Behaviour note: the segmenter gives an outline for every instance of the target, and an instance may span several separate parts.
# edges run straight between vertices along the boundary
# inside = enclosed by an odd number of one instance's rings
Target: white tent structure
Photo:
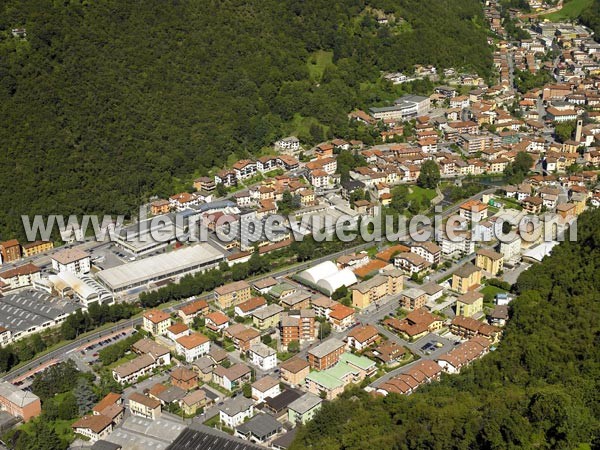
[[[336,264],[331,261],[326,261],[311,268],[305,270],[300,273],[299,277],[314,285],[317,285],[319,280],[325,278],[334,274],[338,272]]]
[[[307,282],[307,284],[312,285],[328,295],[330,295],[343,285],[347,287],[357,283],[357,279],[355,275],[351,270],[347,268],[339,270],[336,264],[331,261],[326,261],[311,268],[301,272],[298,275],[299,278]]]

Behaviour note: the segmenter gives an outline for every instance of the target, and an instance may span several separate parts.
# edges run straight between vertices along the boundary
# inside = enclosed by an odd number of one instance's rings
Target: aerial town
[[[498,79],[490,86],[478,74],[418,65],[412,74],[386,73],[381,76],[395,85],[426,78],[436,85],[430,95],[405,94],[390,105],[348,112],[348,120],[369,128],[378,136],[376,145],[334,138],[308,148],[294,135],[275,141],[270,155],[238,161],[194,182],[195,192],[182,192],[147,203],[148,216],[125,224],[113,241],[96,241],[76,227],[63,245],[50,241],[20,242],[14,238],[0,243],[0,346],[6,347],[65,326],[69,318],[124,304],[137,308],[132,317],[76,334],[6,372],[0,384],[0,430],[4,433],[42,414],[42,399],[31,391],[36,379],[67,363],[97,384],[107,382],[114,388],[69,420],[64,433],[73,438],[73,448],[132,449],[182,448],[200,432],[208,439],[206,448],[285,448],[291,445],[298,426],[308,423],[325,403],[355,385],[375,396],[410,395],[424,385],[454,375],[502,345],[503,330],[511,316],[511,286],[522,272],[543,259],[584,210],[600,206],[598,171],[600,164],[600,46],[583,25],[536,20],[535,16],[513,18],[528,38],[509,39],[495,1],[487,1],[483,11],[497,39],[490,38]],[[262,235],[249,240],[240,235],[226,243],[217,237],[224,216],[266,222],[275,213],[298,218],[350,217],[354,224],[388,210],[402,215],[396,204],[404,202],[411,215],[439,210],[444,222],[452,217],[459,223],[459,241],[437,229],[429,241],[416,241],[406,234],[391,242],[354,242],[325,254],[290,255],[296,232],[288,221],[273,238]],[[508,216],[515,225],[525,216],[553,217],[557,224],[551,240],[527,239],[522,229],[508,242],[495,238]],[[194,274],[230,271],[232,277],[197,295],[163,296],[171,286],[184,285]],[[181,239],[193,222],[209,229],[207,241],[188,244]],[[515,74],[548,77],[544,87],[529,88]],[[432,162],[440,174],[433,186],[421,183]],[[247,271],[259,257],[270,260],[269,268]],[[316,231],[308,220],[299,232],[306,237]],[[183,220],[174,233],[170,226],[177,216]],[[166,239],[148,238],[163,233]]]

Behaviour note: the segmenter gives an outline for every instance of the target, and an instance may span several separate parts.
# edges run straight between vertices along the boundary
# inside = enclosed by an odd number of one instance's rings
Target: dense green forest
[[[582,12],[579,18],[582,23],[587,26],[591,28],[594,32],[594,38],[596,41],[600,40],[600,0],[594,0],[591,6]]]
[[[21,235],[20,214],[129,213],[152,194],[167,195],[191,186],[191,180],[234,159],[254,154],[280,136],[296,131],[307,141],[329,136],[354,137],[362,132],[347,124],[346,114],[355,107],[366,107],[395,97],[399,88],[381,80],[381,70],[411,71],[416,63],[472,69],[484,76],[491,76],[491,51],[486,42],[486,29],[479,0],[314,0],[310,1],[286,0],[4,0],[0,6],[0,205],[0,238]],[[381,13],[393,14],[392,22],[380,25],[375,18]],[[11,29],[25,27],[26,37],[12,36]]]
[[[512,316],[499,348],[458,375],[447,376],[407,397],[392,395],[377,399],[358,389],[344,393],[342,398],[326,405],[313,421],[299,430],[293,449],[466,449],[600,449],[600,211],[596,210],[580,216],[577,242],[565,242],[555,248],[552,255],[520,276],[515,287],[520,296],[512,304]]]

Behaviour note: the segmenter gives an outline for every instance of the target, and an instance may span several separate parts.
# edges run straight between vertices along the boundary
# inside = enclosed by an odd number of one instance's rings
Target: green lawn
[[[565,0],[564,3],[563,8],[559,11],[543,16],[543,18],[556,22],[566,20],[572,19],[576,19],[580,16],[583,11],[592,5],[594,0]]]
[[[480,291],[484,296],[484,301],[495,298],[496,294],[503,293],[507,292],[506,291],[500,288],[495,286],[487,285]]]
[[[426,199],[431,201],[436,195],[436,191],[433,189],[426,189],[415,185],[409,187],[410,192],[408,195],[408,199],[411,200],[418,198],[422,201]]]
[[[321,79],[324,72],[327,67],[334,67],[333,60],[333,51],[319,50],[315,52],[308,58],[307,63],[309,73],[312,79],[317,81]]]

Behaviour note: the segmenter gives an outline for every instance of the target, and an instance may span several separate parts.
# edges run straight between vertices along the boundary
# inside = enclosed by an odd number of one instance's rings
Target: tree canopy
[[[294,118],[310,119],[309,140],[334,135],[353,138],[359,130],[349,125],[346,114],[353,109],[389,101],[398,94],[397,87],[381,80],[381,71],[412,71],[414,64],[433,64],[439,67],[463,67],[487,77],[491,74],[491,55],[479,0],[377,0],[361,1],[229,0],[217,1],[111,0],[83,1],[7,0],[0,6],[0,144],[0,232],[3,238],[22,235],[21,214],[134,214],[138,205],[153,195],[165,196],[189,188],[194,177],[210,174],[213,168],[225,166],[231,159],[251,156],[278,138],[295,131]],[[369,19],[371,8],[382,9],[404,19],[403,26],[386,26]],[[330,55],[331,64],[323,65],[309,63],[319,51]],[[11,28],[25,27],[26,37],[13,37]]]
[[[520,274],[515,287],[519,297],[511,303],[511,317],[498,348],[457,375],[443,376],[441,381],[421,388],[409,396],[390,395],[376,398],[357,388],[346,392],[336,401],[325,404],[314,420],[299,430],[292,449],[312,448],[357,450],[367,448],[388,449],[553,449],[600,448],[600,346],[598,322],[600,315],[600,211],[596,210],[579,216],[577,242],[563,242],[541,263]]]

